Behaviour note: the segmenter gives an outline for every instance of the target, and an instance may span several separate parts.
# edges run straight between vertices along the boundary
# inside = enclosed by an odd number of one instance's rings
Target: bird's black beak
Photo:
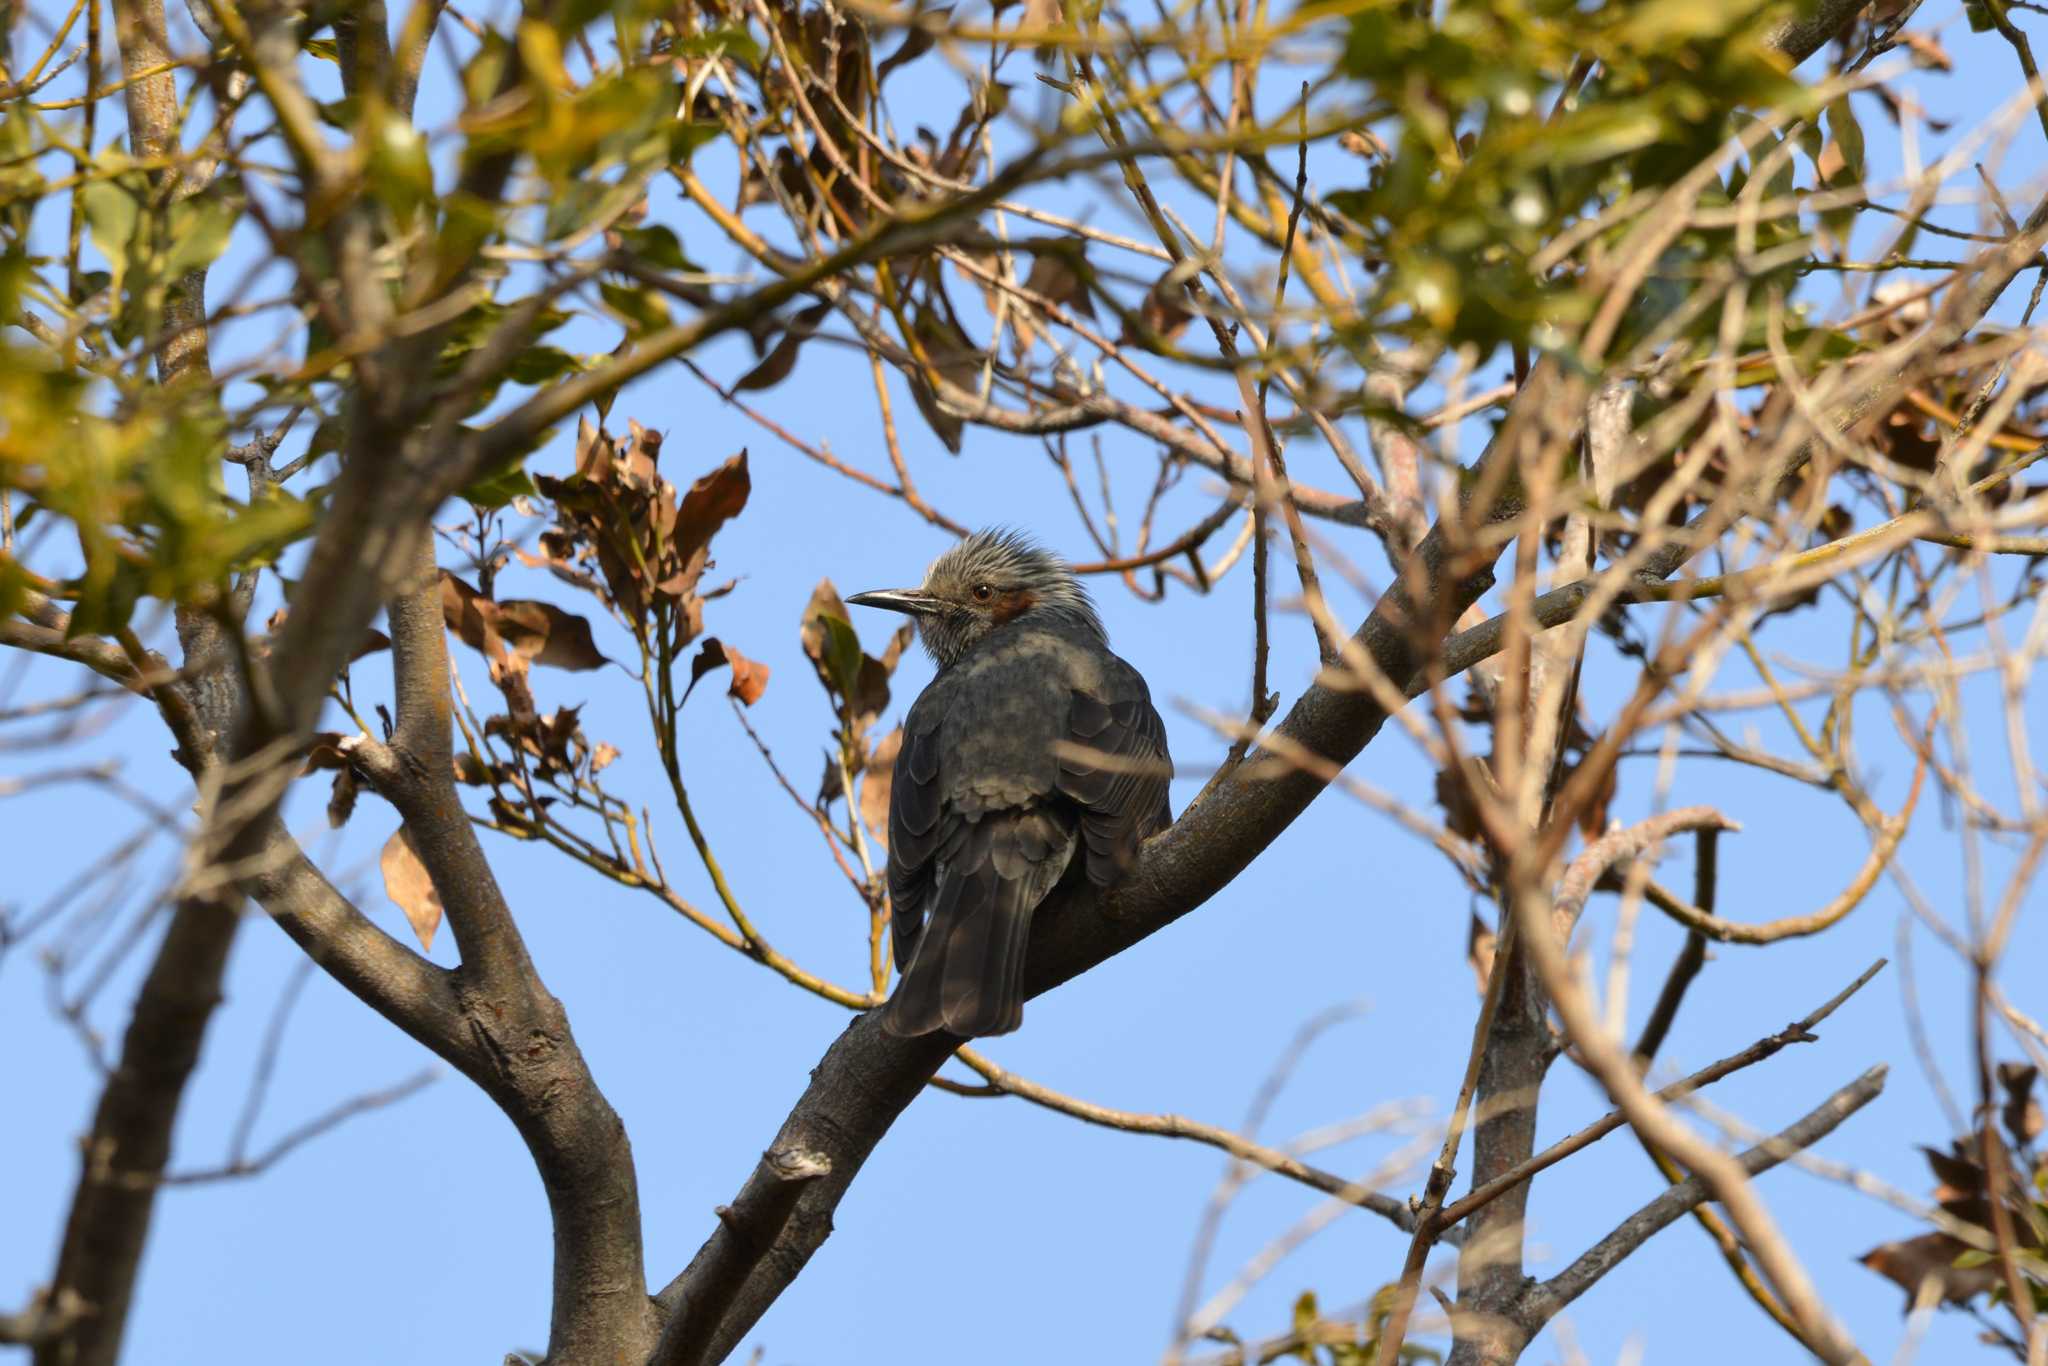
[[[918,616],[932,609],[937,604],[937,599],[920,589],[873,590],[852,595],[843,600],[848,604],[878,608]]]

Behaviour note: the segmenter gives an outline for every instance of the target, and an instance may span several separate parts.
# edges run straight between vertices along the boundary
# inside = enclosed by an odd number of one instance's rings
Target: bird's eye
[[[978,601],[988,601],[993,595],[993,589],[990,584],[983,583],[974,585],[971,591],[974,598]]]

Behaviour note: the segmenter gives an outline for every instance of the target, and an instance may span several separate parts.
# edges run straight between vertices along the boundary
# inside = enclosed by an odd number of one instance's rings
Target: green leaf
[[[671,125],[668,134],[669,159],[672,163],[687,166],[695,150],[725,135],[724,125],[711,121],[685,120],[678,119]]]
[[[1846,95],[1828,104],[1824,114],[1824,120],[1830,136],[1841,150],[1845,163],[1842,171],[1835,179],[1844,183],[1861,183],[1865,174],[1865,144],[1860,125]]]
[[[610,187],[601,182],[573,180],[556,191],[550,198],[543,224],[543,240],[554,241],[567,237],[584,227],[594,216]]]
[[[127,269],[141,213],[140,203],[136,195],[115,180],[101,179],[87,184],[81,191],[85,216],[94,246],[108,262],[111,270],[110,284],[118,292]]]
[[[1302,1292],[1293,1306],[1291,1326],[1295,1335],[1300,1339],[1300,1345],[1290,1354],[1312,1366],[1316,1359],[1315,1344],[1315,1329],[1320,1320],[1317,1297],[1311,1290]]]
[[[175,202],[169,210],[168,229],[169,244],[158,267],[163,278],[174,279],[190,271],[209,267],[224,251],[243,209],[238,197],[211,191],[200,196]]]
[[[686,256],[675,233],[665,225],[652,227],[625,229],[618,233],[621,249],[643,263],[678,273],[696,273],[701,269]]]
[[[515,497],[536,495],[538,490],[531,476],[521,467],[515,466],[480,478],[461,491],[461,496],[476,507],[487,510],[495,510],[510,504]]]
[[[857,634],[849,622],[842,618],[829,615],[820,615],[819,619],[829,632],[825,650],[825,664],[841,699],[852,697],[858,688],[863,656]]]
[[[766,59],[761,46],[744,26],[733,25],[686,37],[674,44],[673,52],[679,56],[702,57],[725,55],[734,57],[748,66],[759,68]]]
[[[403,224],[410,224],[422,206],[431,201],[434,193],[434,175],[426,144],[413,124],[379,100],[371,100],[366,107],[364,126],[359,136],[364,150],[368,183],[373,192]]]
[[[505,373],[512,382],[528,385],[542,385],[567,373],[582,369],[582,361],[577,357],[554,346],[537,345],[528,348],[512,360]]]
[[[600,294],[610,309],[629,323],[629,330],[636,336],[668,326],[669,318],[667,305],[652,288],[600,282]]]

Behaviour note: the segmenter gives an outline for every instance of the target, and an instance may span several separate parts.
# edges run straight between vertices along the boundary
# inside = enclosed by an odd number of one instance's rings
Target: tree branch
[[[699,1366],[710,1359],[721,1310],[761,1259],[769,1255],[792,1215],[807,1184],[831,1173],[831,1162],[825,1155],[801,1149],[777,1147],[762,1154],[761,1166],[776,1179],[757,1188],[750,1184],[739,1205],[718,1207],[717,1218],[730,1237],[706,1245],[688,1271],[688,1295],[672,1301],[670,1318],[648,1366]]]
[[[1692,1208],[1715,1196],[1708,1182],[1695,1175],[1658,1195],[1556,1276],[1531,1289],[1520,1308],[1532,1332],[1581,1295],[1647,1239]],[[1815,1144],[1883,1091],[1889,1068],[1880,1064],[1829,1097],[1822,1105],[1772,1138],[1729,1160],[1746,1179],[1759,1175],[1795,1153]]]
[[[160,1180],[168,1160],[177,1113],[216,1006],[238,918],[233,907],[212,896],[181,900],[138,995],[118,1064],[101,1094],[83,1149],[81,1178],[70,1207],[49,1302],[82,1304],[83,1310],[34,1345],[35,1366],[113,1366],[119,1355]]]
[[[440,583],[429,541],[417,542],[404,591],[388,605],[398,718],[390,745],[363,737],[350,747],[351,757],[400,813],[455,933],[463,965],[444,979],[458,1019],[451,1047],[438,1049],[486,1092],[520,1131],[540,1173],[553,1216],[555,1248],[549,1356],[556,1362],[641,1361],[655,1345],[657,1322],[646,1289],[636,1172],[624,1126],[590,1073],[560,1002],[547,992],[454,785],[448,660]],[[412,1001],[396,1000],[401,1026],[414,1033]],[[444,976],[401,948],[423,971]]]

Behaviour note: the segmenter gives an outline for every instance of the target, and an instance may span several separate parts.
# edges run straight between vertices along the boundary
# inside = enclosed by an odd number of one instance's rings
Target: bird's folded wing
[[[1073,695],[1066,740],[1060,747],[1056,789],[1082,807],[1082,833],[1087,853],[1086,873],[1096,886],[1107,886],[1129,869],[1143,840],[1171,823],[1167,799],[1171,770],[1163,724],[1144,691],[1144,683],[1133,674],[1134,689],[1119,689],[1124,695],[1107,700],[1077,690]]]

